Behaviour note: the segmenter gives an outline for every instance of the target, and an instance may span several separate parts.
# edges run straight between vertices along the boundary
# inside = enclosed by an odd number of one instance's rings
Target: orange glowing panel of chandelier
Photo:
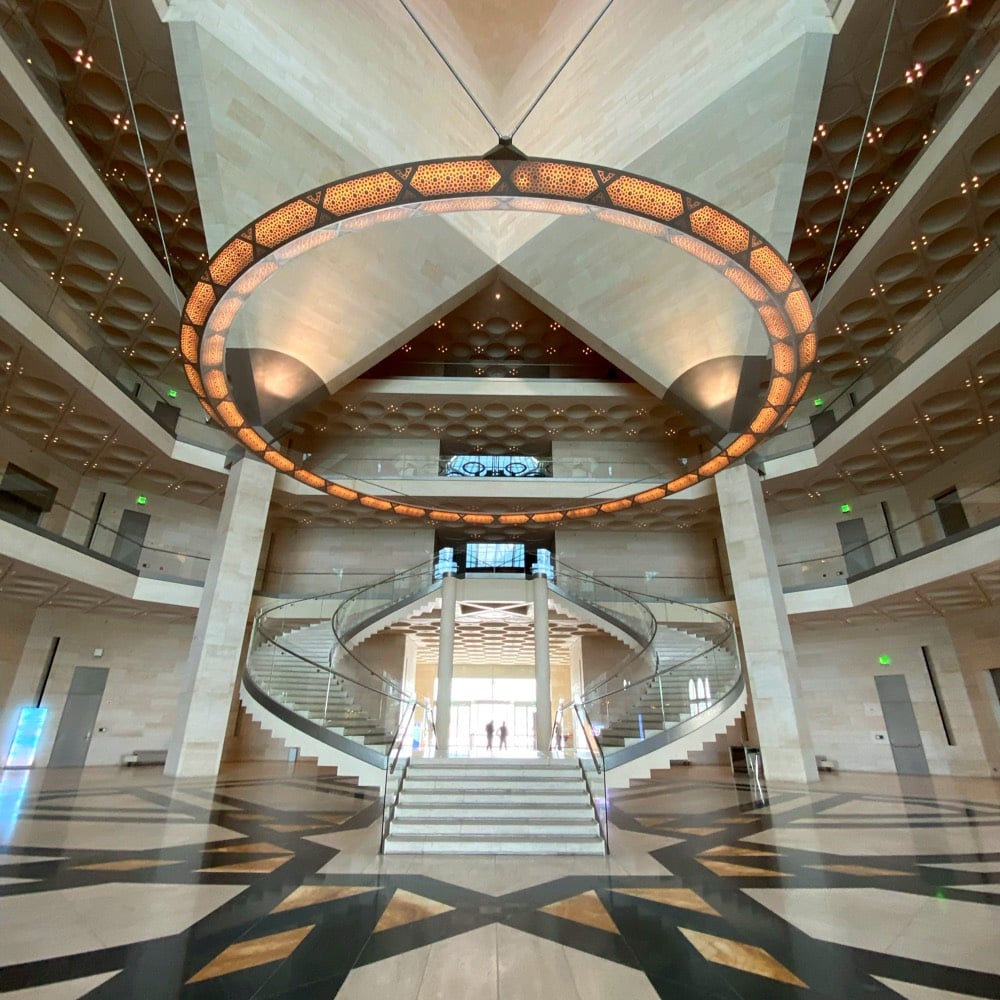
[[[621,170],[566,161],[489,155],[482,157],[438,160],[392,166],[327,184],[292,199],[265,214],[239,232],[213,256],[186,302],[179,339],[188,379],[205,410],[249,451],[283,472],[338,499],[402,516],[476,525],[540,523],[550,524],[625,510],[684,490],[732,464],[784,424],[806,391],[816,361],[816,338],[809,298],[788,263],[761,236],[734,217],[688,192]],[[511,515],[427,509],[409,501],[369,496],[317,474],[298,456],[262,435],[262,428],[251,426],[230,393],[226,369],[226,340],[231,324],[247,298],[284,263],[350,231],[424,212],[441,213],[494,210],[590,215],[598,222],[626,226],[686,251],[727,280],[756,308],[771,344],[772,371],[764,405],[728,447],[721,448],[694,471],[641,493],[596,505]]]

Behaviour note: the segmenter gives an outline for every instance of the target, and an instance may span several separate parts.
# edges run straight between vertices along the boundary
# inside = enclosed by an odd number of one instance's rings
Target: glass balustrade
[[[202,584],[206,577],[209,559],[204,551],[177,551],[165,545],[159,545],[93,512],[86,512],[54,502],[48,511],[13,511],[0,509],[0,518],[40,536],[53,540],[139,576],[178,582]],[[176,527],[176,522],[171,522],[171,528]],[[159,533],[154,530],[152,537]]]
[[[884,530],[851,547],[834,551],[821,549],[812,558],[789,560],[778,563],[783,590],[792,591],[841,584],[855,578],[983,532],[1000,525],[1000,478],[984,485],[964,487],[957,491],[957,499],[961,515],[957,524],[943,518],[939,510],[932,511],[915,518],[894,524],[891,530]]]
[[[825,438],[873,397],[899,376],[904,369],[945,336],[996,292],[1000,284],[1000,248],[990,245],[979,251],[958,278],[928,301],[918,314],[901,326],[887,325],[879,346],[865,352],[852,370],[830,376],[820,370],[806,397],[794,412],[781,432],[755,449],[754,455],[767,461],[807,449]],[[841,336],[849,343],[851,334],[848,328]],[[831,350],[829,343],[822,350]]]

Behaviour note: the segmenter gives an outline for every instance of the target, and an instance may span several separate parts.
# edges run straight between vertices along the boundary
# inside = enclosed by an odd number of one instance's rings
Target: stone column
[[[452,688],[454,661],[454,644],[457,600],[457,579],[453,572],[444,572],[441,579],[441,604],[435,725],[438,756],[447,756],[450,744],[450,729],[452,698]]]
[[[532,568],[533,579],[532,584],[534,623],[535,672],[536,688],[536,748],[544,753],[549,750],[553,721],[550,672],[548,599],[549,595],[548,581],[551,574],[551,557],[547,550],[540,550],[538,561]]]
[[[231,468],[191,645],[186,675],[168,751],[165,773],[172,776],[213,776],[218,773],[255,579],[275,473],[272,467],[256,459],[244,457]]]
[[[756,718],[765,777],[776,781],[807,782],[819,780],[808,724],[802,704],[797,662],[761,487],[760,474],[744,463],[725,469],[715,477],[725,539],[745,653],[747,677]]]

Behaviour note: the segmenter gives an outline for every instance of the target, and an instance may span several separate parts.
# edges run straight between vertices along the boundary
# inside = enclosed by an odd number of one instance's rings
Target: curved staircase
[[[732,622],[723,615],[665,599],[622,590],[560,563],[550,591],[554,604],[623,642],[622,660],[592,681],[568,708],[578,719],[576,756],[565,760],[494,758],[411,759],[403,753],[416,712],[424,710],[396,679],[372,668],[357,654],[360,643],[383,629],[435,604],[437,587],[430,565],[416,567],[363,589],[288,602],[259,613],[244,675],[244,705],[256,718],[290,743],[298,732],[307,752],[381,787],[385,805],[384,850],[393,853],[600,853],[606,849],[606,815],[602,826],[594,802],[606,801],[606,787],[669,764],[671,752],[710,745],[739,717],[743,685]]]

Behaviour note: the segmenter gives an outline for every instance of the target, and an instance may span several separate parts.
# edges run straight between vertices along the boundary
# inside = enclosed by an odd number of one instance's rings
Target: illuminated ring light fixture
[[[312,189],[269,211],[235,235],[211,259],[185,304],[179,341],[186,374],[205,411],[249,451],[285,474],[343,501],[402,516],[478,526],[553,523],[625,510],[680,492],[729,466],[783,425],[807,389],[816,358],[816,337],[809,297],[787,261],[760,235],[721,209],[685,191],[621,170],[567,161],[531,158],[504,147],[486,156],[416,162],[374,170]],[[243,304],[283,264],[319,246],[360,229],[421,214],[490,210],[537,212],[584,216],[639,231],[686,251],[729,281],[755,306],[771,342],[772,368],[766,401],[745,430],[692,472],[628,497],[567,509],[497,514],[436,509],[365,494],[310,471],[301,457],[262,437],[262,428],[251,426],[230,393],[225,364],[228,330]]]

